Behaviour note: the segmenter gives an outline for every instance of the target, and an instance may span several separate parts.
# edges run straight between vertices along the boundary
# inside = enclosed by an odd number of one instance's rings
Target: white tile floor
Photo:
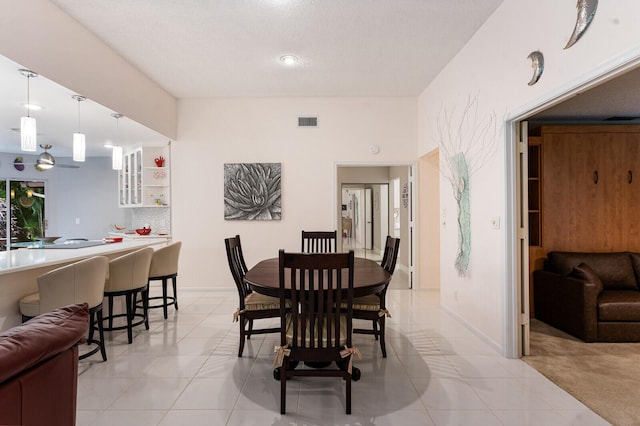
[[[99,362],[99,355],[79,362],[77,425],[378,425],[607,425],[605,421],[521,361],[503,358],[438,306],[438,292],[392,289],[388,296],[392,318],[387,321],[387,359],[382,358],[377,344],[371,336],[357,335],[355,341],[364,358],[355,363],[362,371],[362,380],[353,383],[353,415],[344,415],[344,383],[336,379],[298,378],[290,383],[286,415],[279,415],[279,384],[272,377],[272,350],[277,341],[276,334],[257,336],[248,341],[242,358],[237,358],[238,336],[237,324],[230,321],[238,300],[235,291],[195,294],[184,291],[180,293],[180,311],[170,310],[170,319],[163,320],[159,309],[152,310],[151,331],[137,330],[133,344],[127,345],[124,332],[112,333],[108,344],[108,362]]]

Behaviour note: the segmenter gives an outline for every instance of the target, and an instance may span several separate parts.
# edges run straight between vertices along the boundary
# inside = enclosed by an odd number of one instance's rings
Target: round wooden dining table
[[[367,295],[379,293],[391,279],[391,274],[385,270],[375,261],[368,259],[356,257],[354,260],[354,297],[359,297]],[[278,297],[279,293],[279,258],[272,258],[261,261],[247,271],[245,276],[245,280],[253,290],[258,293],[274,297]]]
[[[367,295],[379,293],[391,279],[391,274],[384,269],[375,261],[368,259],[355,257],[354,262],[354,297],[359,297]],[[254,291],[261,294],[277,297],[279,296],[279,258],[272,258],[261,261],[246,272],[245,280]],[[354,381],[359,380],[361,375],[360,370],[353,366],[352,377]],[[320,368],[325,367],[328,363],[308,362],[306,364],[315,368]],[[274,378],[279,381],[279,368],[274,369]],[[346,364],[340,366],[341,369],[346,368]],[[287,280],[284,285],[287,286]]]

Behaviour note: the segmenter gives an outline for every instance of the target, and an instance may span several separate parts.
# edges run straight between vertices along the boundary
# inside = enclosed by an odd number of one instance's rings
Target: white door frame
[[[603,65],[594,69],[552,92],[512,111],[505,117],[505,144],[504,149],[505,157],[505,188],[506,194],[505,219],[505,245],[504,286],[504,315],[505,357],[510,358],[521,358],[524,338],[521,325],[522,319],[520,312],[523,301],[518,286],[518,273],[529,273],[529,264],[521,265],[517,250],[519,238],[517,217],[518,211],[517,205],[518,197],[516,181],[516,169],[517,147],[516,128],[520,121],[525,120],[546,109],[627,72],[640,66],[640,47],[639,47],[609,61]]]
[[[373,249],[373,192],[371,188],[366,188],[365,186],[364,193],[364,235],[364,242],[363,242],[365,251]]]

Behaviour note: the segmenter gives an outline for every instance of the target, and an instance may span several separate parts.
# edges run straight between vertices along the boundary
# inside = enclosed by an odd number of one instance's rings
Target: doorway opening
[[[527,124],[524,120],[534,119],[541,112],[571,100],[579,93],[582,103],[591,89],[617,79],[631,70],[638,69],[640,58],[635,52],[629,55],[616,58],[581,78],[579,83],[556,93],[553,98],[542,101],[538,104],[513,113],[506,120],[507,136],[505,145],[507,181],[507,224],[508,233],[506,245],[505,318],[506,333],[505,337],[505,355],[510,358],[519,358],[529,351],[529,326],[530,308],[528,298],[530,290],[529,276],[530,270],[528,249],[530,236],[528,211],[530,208],[528,198],[528,157]],[[592,103],[591,107],[601,104]]]
[[[414,256],[416,243],[413,238],[415,225],[415,208],[413,200],[415,166],[410,164],[398,165],[337,165],[335,193],[336,205],[336,228],[342,237],[339,241],[339,252],[354,248],[356,255],[380,261],[382,257],[387,234],[401,238],[397,262],[391,285],[396,288],[411,288],[417,279],[414,263]]]
[[[381,262],[386,238],[389,234],[389,184],[343,184],[341,189],[342,195],[342,250],[354,250],[357,256]]]

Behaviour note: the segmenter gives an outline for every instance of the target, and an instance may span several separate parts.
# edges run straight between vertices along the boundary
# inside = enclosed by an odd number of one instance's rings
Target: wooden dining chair
[[[287,253],[280,249],[279,256],[279,281],[281,336],[280,346],[276,348],[276,359],[274,364],[279,368],[276,375],[281,384],[281,415],[286,413],[286,391],[287,381],[296,376],[340,377],[344,379],[346,384],[346,413],[351,414],[352,357],[360,354],[352,345],[352,321],[354,266],[354,252],[335,254],[319,254]],[[336,363],[337,368],[294,368],[299,362],[314,363]],[[286,300],[291,300],[292,309],[288,311],[283,307]],[[344,305],[345,309],[335,309]]]
[[[242,356],[245,343],[245,339],[250,339],[252,334],[256,334],[275,333],[280,331],[279,327],[253,329],[253,321],[258,319],[277,318],[280,316],[280,302],[278,298],[264,295],[253,292],[244,279],[244,277],[248,269],[245,262],[241,246],[240,235],[234,237],[226,238],[225,241],[226,250],[229,267],[238,291],[239,301],[239,306],[234,314],[234,321],[239,321],[239,344],[238,357]]]
[[[333,253],[337,252],[337,231],[306,231],[302,230],[302,242],[301,251],[304,253]]]
[[[386,307],[386,294],[389,283],[387,283],[381,292],[376,294],[355,298],[353,304],[353,319],[369,320],[373,323],[371,329],[354,328],[353,332],[359,334],[369,334],[374,335],[375,339],[379,341],[383,358],[387,358],[385,339],[385,318],[390,316],[389,312]],[[383,257],[381,265],[388,273],[393,274],[396,264],[399,249],[400,239],[387,236]]]

